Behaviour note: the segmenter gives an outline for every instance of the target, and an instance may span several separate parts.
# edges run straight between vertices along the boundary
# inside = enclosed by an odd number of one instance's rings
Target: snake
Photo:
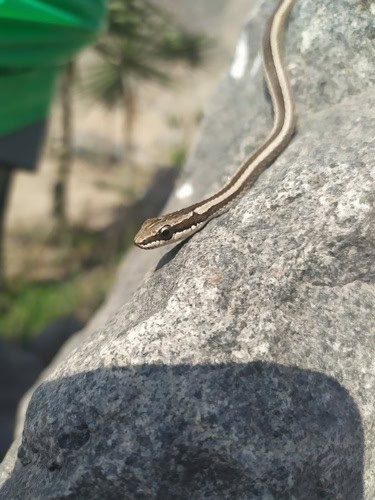
[[[202,229],[210,221],[228,210],[234,201],[255,183],[258,178],[279,156],[289,144],[295,131],[296,123],[295,105],[290,82],[284,61],[282,52],[286,21],[295,0],[281,0],[267,21],[264,30],[262,38],[262,57],[265,80],[271,100],[273,112],[273,124],[271,130],[261,144],[243,162],[237,170],[217,192],[205,199],[182,209],[153,218],[145,220],[134,239],[134,244],[143,249],[153,249],[185,239]]]

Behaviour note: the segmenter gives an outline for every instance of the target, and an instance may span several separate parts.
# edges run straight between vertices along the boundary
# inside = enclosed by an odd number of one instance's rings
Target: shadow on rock
[[[356,404],[345,389],[333,379],[320,373],[260,362],[244,364],[193,365],[148,365],[96,370],[41,384],[34,394],[30,403],[17,465],[0,492],[0,498],[15,499],[21,498],[168,499],[230,498],[239,499],[275,498],[279,499],[363,499],[363,453],[364,447],[361,420]]]
[[[191,238],[191,236],[175,245],[172,249],[166,252],[159,261],[155,269],[155,271],[157,271],[161,269],[175,258],[183,247],[184,247]]]

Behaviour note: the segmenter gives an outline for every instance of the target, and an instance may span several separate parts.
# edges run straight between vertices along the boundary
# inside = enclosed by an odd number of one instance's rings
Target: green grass
[[[171,164],[176,168],[181,168],[185,162],[187,155],[187,150],[185,146],[183,145],[178,145],[171,149],[171,150],[169,154]]]
[[[104,299],[113,277],[115,266],[109,268],[98,268],[89,272],[77,275],[63,281],[39,282],[19,282],[10,286],[7,290],[0,294],[0,336],[23,343],[53,320],[65,315],[72,314],[84,321],[88,320],[92,314]]]
[[[63,316],[72,315],[85,322],[89,320],[106,297],[121,258],[124,252],[131,244],[134,231],[133,225],[139,225],[129,214],[125,217],[119,215],[115,227],[102,230],[93,230],[80,226],[69,226],[63,231],[58,232],[49,230],[42,231],[24,230],[13,234],[12,245],[8,248],[18,260],[18,268],[7,281],[6,288],[0,292],[0,336],[26,346],[29,339],[40,332],[45,326]],[[22,252],[26,247],[28,252]]]

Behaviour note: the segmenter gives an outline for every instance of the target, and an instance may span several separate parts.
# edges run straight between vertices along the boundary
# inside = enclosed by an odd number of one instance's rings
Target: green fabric
[[[63,64],[68,60],[83,46],[92,40],[96,31],[102,27],[105,16],[105,0],[0,0],[0,135],[6,134],[44,118],[47,114],[56,78]]]

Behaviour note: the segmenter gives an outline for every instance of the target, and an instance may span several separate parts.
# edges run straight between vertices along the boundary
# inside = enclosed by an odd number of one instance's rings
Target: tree
[[[73,119],[72,112],[73,106],[72,101],[72,97],[75,69],[74,62],[70,61],[66,66],[61,76],[60,83],[60,96],[62,112],[61,115],[61,142],[59,154],[57,178],[54,186],[53,215],[56,220],[56,228],[58,233],[61,234],[66,225],[66,205],[67,183],[70,173],[72,161],[72,140],[73,134],[72,125]]]
[[[204,36],[189,33],[178,27],[166,11],[156,7],[147,0],[109,0],[108,30],[94,46],[99,61],[88,69],[82,87],[86,94],[110,107],[120,104],[124,110],[124,142],[125,150],[129,156],[132,150],[134,121],[136,116],[137,103],[136,85],[139,80],[153,80],[165,85],[171,81],[165,67],[166,63],[179,60],[194,66],[202,63],[205,50],[210,44]],[[60,95],[62,110],[62,137],[57,180],[54,186],[53,215],[56,221],[56,235],[63,234],[66,227],[66,204],[67,184],[72,164],[72,121],[72,97],[76,63],[70,61],[61,76]]]
[[[0,167],[0,291],[4,290],[5,284],[4,254],[4,231],[5,217],[7,205],[8,196],[12,177],[12,170],[7,167]]]
[[[133,140],[132,136],[136,111],[136,85],[141,80],[153,80],[165,85],[171,81],[166,68],[166,64],[178,60],[193,66],[199,65],[203,62],[205,51],[210,44],[207,38],[199,34],[192,34],[179,27],[165,11],[156,7],[147,0],[112,0],[109,5],[109,20],[108,31],[94,46],[99,59],[87,72],[83,87],[90,96],[110,107],[120,104],[124,110],[124,140],[125,150],[129,156]]]

